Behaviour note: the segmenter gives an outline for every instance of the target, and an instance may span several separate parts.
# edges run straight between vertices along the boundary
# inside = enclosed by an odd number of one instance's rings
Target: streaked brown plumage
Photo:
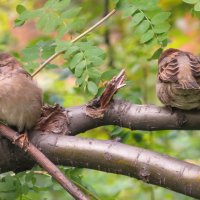
[[[168,49],[162,53],[158,62],[159,67],[158,76],[158,80],[156,86],[156,91],[158,97],[162,103],[168,106],[174,107],[185,110],[200,109],[200,59],[192,54],[191,53],[172,48]]]
[[[34,126],[41,114],[42,98],[42,94],[41,89],[39,89],[35,82],[28,73],[24,70],[19,62],[15,58],[10,55],[6,53],[1,53],[0,56],[0,119],[6,121],[9,125],[17,127],[19,132],[31,129]]]

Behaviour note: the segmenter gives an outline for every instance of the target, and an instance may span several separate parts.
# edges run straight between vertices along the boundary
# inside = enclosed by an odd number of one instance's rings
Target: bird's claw
[[[26,151],[29,144],[29,141],[27,133],[22,133],[24,134],[20,134],[13,142],[14,144],[18,142],[20,143],[23,149],[25,149],[25,151]]]

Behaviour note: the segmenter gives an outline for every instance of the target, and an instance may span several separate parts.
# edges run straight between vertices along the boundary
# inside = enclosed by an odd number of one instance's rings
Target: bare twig
[[[28,153],[38,164],[48,172],[51,176],[57,180],[57,182],[75,198],[79,200],[88,200],[90,199],[84,195],[76,185],[72,183],[69,179],[65,177],[63,173],[46,157],[43,153],[30,142],[29,141],[25,144],[23,143],[27,141],[23,141],[20,139],[18,139],[18,133],[14,131],[8,127],[2,124],[0,124],[0,134],[2,135],[14,143],[19,147]]]
[[[97,27],[99,26],[110,17],[117,11],[114,9],[94,25],[75,38],[71,41],[73,43],[77,41],[83,37],[87,34],[89,33]],[[65,52],[65,50],[63,51],[61,51],[54,54],[42,63],[31,76],[33,77],[39,73],[44,67],[54,59],[61,54]]]
[[[118,90],[126,85],[124,82],[125,78],[125,71],[123,68],[117,76],[112,78],[112,79],[107,85],[103,93],[100,98],[99,103],[100,101],[100,107],[102,108],[106,108],[110,102],[114,95]]]

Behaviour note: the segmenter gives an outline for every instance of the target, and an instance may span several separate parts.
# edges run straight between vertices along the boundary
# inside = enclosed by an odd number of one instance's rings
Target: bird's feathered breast
[[[0,119],[6,121],[10,125],[18,127],[18,131],[28,130],[33,127],[40,116],[41,112],[42,102],[42,93],[41,89],[37,85],[35,81],[34,81],[29,73],[25,71],[19,62],[13,57],[8,54],[4,53],[0,55]]]

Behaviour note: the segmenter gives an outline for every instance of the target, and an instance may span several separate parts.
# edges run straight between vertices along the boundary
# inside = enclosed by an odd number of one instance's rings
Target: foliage
[[[45,91],[45,102],[52,103],[59,103],[65,106],[79,105],[86,102],[99,92],[105,82],[118,73],[122,67],[126,69],[127,81],[127,86],[115,96],[136,103],[159,104],[155,94],[155,87],[157,67],[155,61],[166,46],[178,48],[188,46],[190,50],[193,43],[198,47],[199,26],[195,28],[198,19],[188,17],[191,11],[198,16],[199,0],[147,0],[116,0],[110,1],[110,9],[116,8],[118,12],[103,25],[73,44],[73,39],[101,18],[104,12],[103,7],[103,1],[97,1],[87,0],[83,3],[79,1],[61,0],[49,0],[43,5],[35,5],[29,2],[15,0],[10,6],[9,11],[13,12],[15,5],[18,16],[15,22],[16,29],[21,29],[30,21],[34,21],[40,34],[28,43],[24,50],[15,49],[16,44],[14,35],[9,34],[9,21],[7,17],[7,9],[0,13],[2,26],[0,28],[0,48],[6,50],[13,51],[26,66],[29,71],[33,72],[38,66],[55,53],[64,52],[60,58],[46,67],[46,71],[38,76],[38,81]],[[158,187],[148,185],[124,176],[114,175],[95,171],[61,167],[61,169],[87,193],[91,193],[95,199],[193,199]],[[156,131],[152,132],[134,131],[112,126],[91,130],[81,135],[83,137],[94,137],[100,139],[120,139],[124,143],[150,149],[183,159],[188,159],[198,163],[199,155],[199,133],[189,131]],[[42,169],[34,168],[29,172],[24,172],[16,174],[8,173],[1,175],[0,190],[0,199],[71,199],[67,193],[45,173],[36,173]],[[107,30],[110,30],[110,43],[104,42]],[[189,33],[182,28],[189,19],[187,26]],[[197,53],[200,49],[194,49]]]
[[[156,43],[161,47],[155,51],[152,57],[152,59],[157,59],[162,51],[162,47],[163,47],[167,46],[168,42],[168,38],[166,33],[169,31],[170,27],[168,20],[171,14],[170,12],[164,12],[156,5],[158,5],[158,1],[157,0],[147,1],[140,1],[134,0],[136,1],[118,1],[118,7],[122,9],[123,13],[124,11],[123,17],[131,17],[131,26],[135,27],[135,33],[140,36],[140,43],[149,45],[151,43],[155,44]]]
[[[81,8],[77,6],[70,6],[70,0],[65,0],[61,1],[57,0],[50,0],[45,3],[43,7],[35,10],[29,11],[22,5],[18,5],[16,10],[20,16],[15,21],[15,26],[21,26],[28,20],[37,18],[37,27],[46,33],[51,33],[56,32],[55,38],[50,42],[39,41],[39,42],[24,50],[25,59],[28,63],[29,68],[33,68],[37,65],[36,62],[40,57],[40,61],[44,61],[48,56],[53,55],[54,51],[57,53],[64,51],[65,52],[64,57],[68,63],[64,66],[68,65],[70,70],[75,76],[77,85],[81,87],[85,90],[87,89],[93,95],[97,94],[98,90],[98,85],[101,79],[101,74],[97,67],[103,64],[104,55],[103,51],[92,43],[92,41],[85,41],[74,44],[67,41],[63,41],[62,37],[68,33],[73,33],[79,30],[82,30],[82,26],[85,24],[83,19],[76,16],[81,12]],[[131,17],[132,18],[130,22],[131,26],[136,27],[136,34],[141,35],[140,42],[148,45],[156,43],[160,46],[152,56],[153,59],[157,58],[162,51],[162,47],[166,46],[168,42],[167,36],[166,34],[170,27],[169,21],[165,21],[170,17],[170,12],[164,12],[158,8],[156,0],[147,2],[143,1],[140,2],[136,1],[131,1],[131,3],[127,1],[118,1],[116,6],[124,12],[123,17]]]
[[[200,1],[198,0],[183,0],[184,2],[190,4],[194,4],[194,11],[198,11],[196,12],[200,11]]]

